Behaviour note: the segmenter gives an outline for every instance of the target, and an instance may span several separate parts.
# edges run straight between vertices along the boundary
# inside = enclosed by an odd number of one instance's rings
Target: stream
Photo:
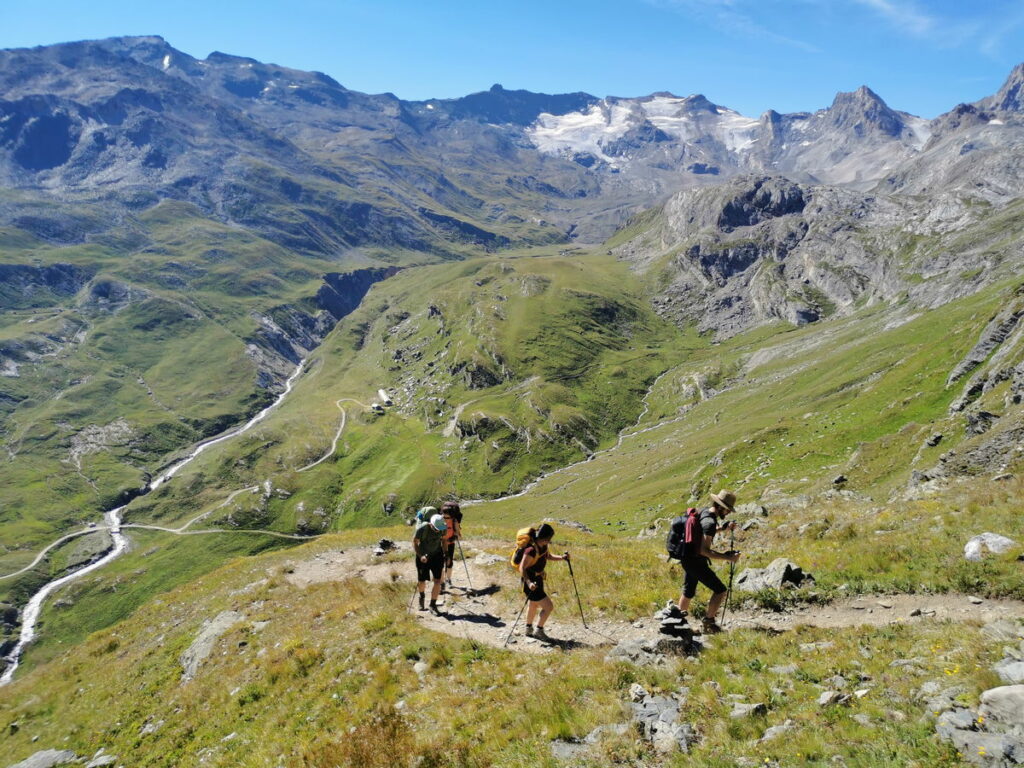
[[[104,525],[93,530],[109,530],[113,543],[112,548],[101,558],[45,584],[30,599],[23,610],[19,642],[5,659],[7,666],[0,678],[0,687],[12,681],[23,652],[36,636],[36,628],[43,604],[49,595],[66,584],[106,565],[116,559],[127,550],[128,542],[121,530],[123,512],[129,504],[125,504],[104,513]],[[289,395],[296,380],[302,372],[305,362],[303,358],[286,381],[284,390],[272,403],[258,413],[242,426],[218,436],[198,443],[187,456],[170,466],[150,482],[146,489],[146,493],[152,492],[168,481],[182,469],[211,447],[243,434],[259,423]]]

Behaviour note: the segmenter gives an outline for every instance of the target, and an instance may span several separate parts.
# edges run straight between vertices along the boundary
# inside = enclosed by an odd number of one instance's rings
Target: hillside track
[[[617,642],[657,638],[659,622],[650,616],[628,621],[607,619],[586,608],[584,585],[584,605],[588,628],[581,623],[568,573],[559,570],[560,563],[553,564],[548,587],[557,608],[545,628],[554,640],[545,643],[525,636],[523,619],[518,624],[507,647],[506,642],[523,602],[519,579],[503,558],[495,561],[491,552],[501,549],[501,541],[463,541],[470,578],[477,591],[471,591],[462,568],[453,569],[454,587],[441,596],[442,617],[417,609],[415,597],[415,572],[411,544],[402,542],[384,556],[375,556],[370,546],[321,553],[307,559],[288,562],[285,577],[294,587],[359,578],[371,584],[398,583],[408,585],[408,594],[394,610],[409,612],[425,629],[495,647],[535,654],[613,646]],[[803,626],[831,629],[884,626],[935,621],[982,624],[1001,618],[1024,618],[1024,601],[1004,599],[985,600],[958,593],[934,594],[855,595],[824,605],[804,605],[781,611],[744,608],[730,609],[723,626],[728,631],[749,629],[780,634]],[[699,634],[699,621],[691,619],[691,627]],[[742,602],[744,595],[734,594],[734,602]],[[665,600],[678,598],[677,594],[665,594]]]

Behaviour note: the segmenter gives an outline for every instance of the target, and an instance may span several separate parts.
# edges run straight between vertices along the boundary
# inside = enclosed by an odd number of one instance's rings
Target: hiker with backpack
[[[461,539],[461,523],[463,516],[459,504],[454,501],[445,501],[441,507],[441,513],[447,526],[444,541],[445,568],[442,581],[442,587],[445,582],[450,590],[452,584],[452,572],[456,545],[456,541]]]
[[[517,547],[511,562],[519,571],[523,585],[523,591],[529,606],[527,611],[526,636],[544,640],[550,639],[543,626],[554,610],[552,599],[547,594],[544,587],[544,574],[545,566],[548,561],[569,561],[570,557],[568,551],[561,556],[550,553],[549,547],[554,534],[554,527],[544,522],[538,529],[530,528],[520,530],[517,534]],[[535,630],[533,624],[537,616],[537,625]]]
[[[417,525],[414,535],[413,544],[417,572],[419,607],[421,611],[425,610],[425,594],[426,582],[432,578],[433,584],[430,602],[430,611],[435,615],[440,615],[437,600],[441,592],[441,581],[444,563],[443,543],[446,526],[444,518],[432,507],[427,507],[420,510],[424,521]]]
[[[670,526],[666,544],[669,556],[679,560],[684,570],[684,586],[674,613],[679,618],[686,619],[692,599],[695,595],[698,583],[703,584],[712,591],[702,627],[704,634],[719,633],[721,629],[716,620],[717,614],[727,594],[727,588],[711,567],[711,560],[721,560],[733,563],[737,562],[740,553],[734,551],[720,552],[712,549],[713,539],[718,532],[735,529],[735,522],[719,524],[734,508],[736,497],[731,491],[723,490],[716,494],[710,494],[712,505],[702,510],[690,508],[685,516],[676,517]]]

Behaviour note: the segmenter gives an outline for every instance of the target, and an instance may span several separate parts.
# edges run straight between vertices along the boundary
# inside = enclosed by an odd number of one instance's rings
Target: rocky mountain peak
[[[1014,68],[998,92],[992,96],[979,103],[984,108],[1002,111],[1024,111],[1024,62]]]
[[[880,133],[895,137],[901,134],[904,124],[899,114],[890,108],[881,97],[866,86],[862,86],[855,91],[838,93],[827,113],[836,127],[853,131],[857,136],[863,136],[869,133]]]
[[[496,83],[489,90],[441,102],[447,109],[449,115],[454,118],[476,120],[481,122],[501,125],[506,124],[525,126],[532,124],[542,114],[562,115],[572,112],[585,110],[599,100],[595,96],[581,92],[562,94],[545,94],[522,90],[509,90]]]
[[[705,97],[703,94],[694,94],[683,99],[688,110],[693,111],[704,111],[718,114],[718,106]]]

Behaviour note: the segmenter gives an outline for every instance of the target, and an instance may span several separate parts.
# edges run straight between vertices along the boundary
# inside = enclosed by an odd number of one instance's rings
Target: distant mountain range
[[[770,110],[755,120],[695,95],[681,98],[663,92],[640,98],[599,98],[583,93],[548,95],[494,88],[462,98],[413,102],[349,90],[329,77],[215,52],[201,61],[176,50],[158,36],[83,42],[0,52],[0,180],[6,187],[108,202],[134,210],[164,196],[195,203],[213,217],[254,228],[283,245],[317,253],[367,253],[395,247],[449,254],[460,242],[490,248],[570,237],[593,243],[604,239],[630,214],[659,202],[673,192],[749,172],[780,173],[800,182],[852,185],[864,190],[883,180],[912,187],[904,169],[954,135],[980,136],[973,149],[1001,146],[1019,130],[1024,66],[1017,67],[997,94],[929,121],[892,109],[868,87],[837,95],[832,106],[814,113],[779,114]]]

